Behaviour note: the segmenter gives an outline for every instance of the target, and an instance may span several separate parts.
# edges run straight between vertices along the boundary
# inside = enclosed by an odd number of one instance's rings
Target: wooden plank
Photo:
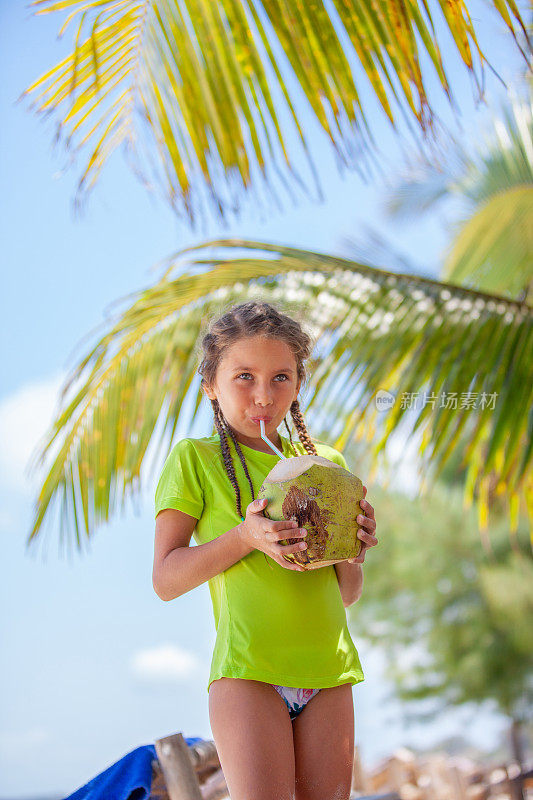
[[[220,762],[216,747],[215,742],[211,740],[205,741],[205,740],[189,746],[189,754],[193,762],[194,767],[197,773],[213,771],[220,768]]]
[[[203,800],[193,761],[189,752],[189,748],[182,734],[178,733],[155,741],[155,748],[165,781],[170,800]]]
[[[229,798],[229,792],[225,778],[221,769],[219,769],[216,773],[212,774],[201,786],[201,792],[203,800],[224,800],[225,798]]]
[[[169,796],[167,791],[164,777],[158,759],[152,759],[152,778],[151,789],[149,797],[149,800],[169,800]]]
[[[201,766],[201,771],[197,769],[196,773],[200,786],[200,791],[202,796],[202,800],[224,800],[224,798],[229,798],[229,791],[221,767],[213,764],[212,760],[212,752],[207,749],[208,759],[204,761],[202,754],[198,762]],[[154,759],[152,762],[152,782],[149,800],[170,800],[162,770],[158,760]],[[193,747],[189,747],[189,752],[192,756]],[[216,755],[216,762],[218,763],[218,755]],[[201,744],[215,744],[211,742]]]

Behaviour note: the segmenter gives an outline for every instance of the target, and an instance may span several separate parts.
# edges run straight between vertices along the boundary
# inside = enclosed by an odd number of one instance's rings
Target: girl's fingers
[[[358,515],[355,521],[361,526],[360,529],[367,530],[371,532],[375,531],[377,526],[375,520],[369,518],[364,516]]]
[[[366,552],[368,545],[362,542],[361,543],[361,549],[357,557],[351,559],[347,559],[349,563],[363,563],[365,559]]]
[[[298,526],[296,522],[292,520],[281,520],[277,521],[273,521],[271,524],[271,529],[277,531],[286,531],[288,532],[292,530],[297,530]]]
[[[372,506],[368,503],[362,500],[359,505],[360,505],[362,512],[366,515],[368,519],[374,519],[374,510]]]
[[[374,509],[372,505],[367,501],[365,500],[361,500],[360,503],[361,509],[366,513],[369,518],[374,518]]]
[[[368,531],[361,529],[357,532],[357,536],[360,540],[365,542],[369,546],[373,546],[377,545],[378,541],[377,537]]]
[[[305,552],[308,546],[302,547],[302,542],[298,541],[296,544],[286,545],[278,545],[276,549],[277,554],[280,559],[284,558],[286,555],[293,554],[301,552]]]

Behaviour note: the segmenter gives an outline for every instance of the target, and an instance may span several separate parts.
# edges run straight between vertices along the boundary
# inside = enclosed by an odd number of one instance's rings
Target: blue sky
[[[367,224],[382,232],[427,275],[438,277],[440,255],[446,243],[445,223],[454,218],[454,206],[411,224],[394,224],[382,213],[383,180],[364,184],[355,171],[339,176],[325,136],[311,119],[306,129],[321,152],[315,155],[327,201],[300,200],[294,208],[285,194],[283,211],[262,220],[249,208],[225,229],[213,219],[207,230],[190,231],[179,222],[161,200],[146,193],[118,151],[106,167],[82,218],[73,217],[71,202],[84,159],[65,172],[66,156],[52,149],[54,122],[41,120],[15,99],[29,84],[70,50],[73,27],[59,41],[56,36],[65,15],[32,16],[26,4],[0,0],[0,100],[2,117],[0,157],[2,184],[0,219],[4,265],[2,316],[2,381],[0,397],[0,532],[3,552],[0,747],[0,798],[66,795],[132,749],[173,732],[210,738],[206,685],[215,633],[207,583],[170,604],[161,602],[152,589],[154,478],[144,484],[141,501],[102,526],[82,555],[58,555],[57,532],[49,525],[41,547],[31,553],[25,547],[39,481],[26,476],[27,460],[53,419],[60,388],[69,370],[84,351],[79,341],[99,324],[109,303],[154,281],[153,265],[180,247],[223,236],[255,239],[344,254],[342,239],[361,236]],[[505,723],[488,711],[459,710],[431,726],[403,728],[400,707],[388,699],[381,654],[358,640],[356,629],[352,631],[367,679],[354,688],[356,735],[365,764],[371,765],[400,745],[425,745],[447,733],[464,732],[488,747],[493,746]],[[512,87],[521,64],[516,48],[484,4],[472,4],[482,47],[504,80]],[[449,70],[462,116],[464,136],[477,139],[489,116],[486,107],[476,107],[469,78],[458,62],[451,60]],[[383,171],[393,176],[402,154],[383,116],[371,114],[376,138],[384,144]],[[204,416],[196,431],[178,431],[178,436],[211,434],[209,411],[204,405]],[[414,448],[407,451],[405,491],[414,489]],[[485,82],[489,99],[499,97],[504,89],[488,69]],[[452,120],[440,93],[433,104],[447,122]]]

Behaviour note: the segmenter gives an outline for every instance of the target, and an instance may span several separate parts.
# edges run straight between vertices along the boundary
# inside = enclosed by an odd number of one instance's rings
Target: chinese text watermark
[[[401,409],[420,408],[428,404],[433,408],[464,409],[494,410],[498,393],[474,392],[458,392],[422,393],[418,392],[402,392],[399,399]],[[378,390],[375,399],[377,411],[385,411],[391,408],[396,402],[395,394],[385,390]]]

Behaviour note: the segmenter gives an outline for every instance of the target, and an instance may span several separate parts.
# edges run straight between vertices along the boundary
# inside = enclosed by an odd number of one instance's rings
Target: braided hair
[[[212,323],[201,341],[203,356],[198,372],[202,377],[202,387],[214,385],[218,366],[225,351],[238,340],[255,336],[261,336],[284,341],[292,350],[296,358],[298,379],[300,384],[305,377],[304,360],[310,356],[312,340],[297,321],[281,312],[271,304],[261,301],[250,301],[232,307],[218,319]],[[219,436],[221,450],[226,473],[235,493],[237,515],[244,520],[241,502],[241,495],[229,446],[228,436],[231,437],[250,487],[253,501],[255,497],[255,491],[249,474],[244,455],[233,431],[227,422],[216,399],[211,399],[214,417],[214,424]],[[300,441],[308,454],[317,455],[316,449],[309,434],[297,399],[290,405],[290,413]],[[284,423],[287,430],[294,455],[298,456],[285,416]]]

